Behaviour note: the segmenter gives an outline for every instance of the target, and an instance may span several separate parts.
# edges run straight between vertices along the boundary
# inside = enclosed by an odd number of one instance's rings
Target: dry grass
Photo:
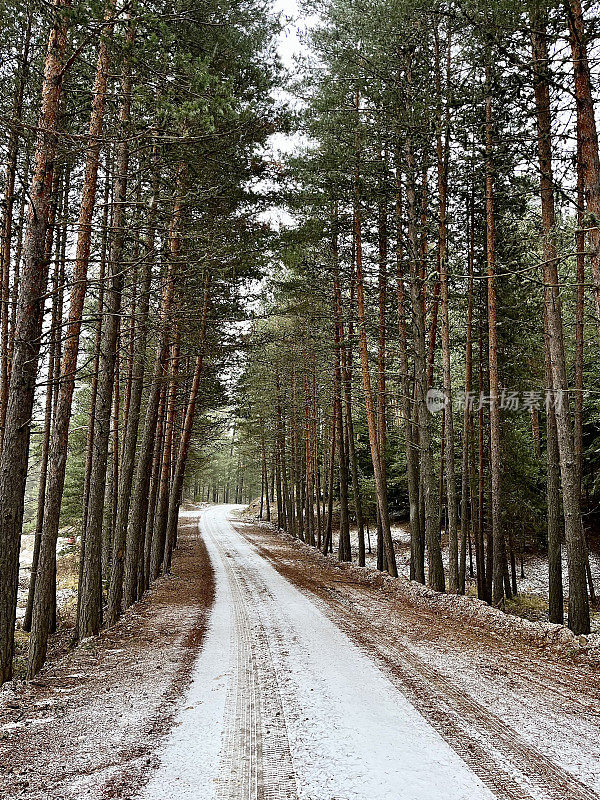
[[[537,621],[543,619],[547,619],[548,613],[548,603],[546,599],[538,595],[529,593],[521,593],[506,601],[505,608],[507,612],[532,621]]]
[[[65,551],[57,557],[57,589],[77,589],[79,572],[79,553],[78,549],[71,548],[67,551]]]

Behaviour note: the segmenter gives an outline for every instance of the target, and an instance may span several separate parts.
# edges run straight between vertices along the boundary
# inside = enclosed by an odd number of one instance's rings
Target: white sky
[[[284,23],[286,23],[284,29],[278,39],[277,49],[285,67],[292,70],[294,64],[294,56],[302,52],[303,46],[300,40],[300,32],[301,28],[305,27],[305,19],[301,14],[297,0],[276,0],[273,6],[275,12],[281,16]]]

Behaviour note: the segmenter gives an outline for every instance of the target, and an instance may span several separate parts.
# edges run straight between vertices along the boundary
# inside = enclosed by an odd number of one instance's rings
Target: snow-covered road
[[[199,520],[216,576],[216,596],[206,640],[193,672],[193,680],[161,756],[161,763],[142,795],[145,800],[244,800],[300,798],[311,800],[487,800],[494,795],[381,671],[313,602],[281,576],[228,522],[229,506],[206,509]]]

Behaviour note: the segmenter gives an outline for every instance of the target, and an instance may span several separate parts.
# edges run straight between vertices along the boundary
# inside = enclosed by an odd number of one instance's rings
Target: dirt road
[[[182,517],[173,573],[123,616],[118,625],[49,665],[35,684],[18,684],[0,699],[0,787],[6,799],[55,800],[120,798],[150,800],[513,800],[600,800],[600,677],[591,665],[448,614],[401,589],[401,582],[381,580],[375,573],[342,566],[266,526],[229,518],[232,507],[188,510]]]
[[[521,727],[489,705],[482,675],[475,678],[469,692],[457,677],[451,678],[436,666],[440,652],[421,640],[422,653],[413,645],[419,636],[405,634],[408,619],[396,628],[390,616],[397,612],[384,595],[378,602],[376,590],[346,578],[322,559],[294,550],[273,533],[228,519],[226,507],[207,510],[199,522],[215,573],[216,599],[211,622],[184,709],[161,757],[161,765],[142,796],[147,800],[178,798],[278,798],[412,800],[488,799],[511,800],[554,799],[593,800],[598,784],[598,720],[590,706],[585,720],[579,691],[574,699],[579,721],[574,723],[572,710],[561,715],[555,700],[566,703],[569,676],[543,663],[545,682],[555,680],[554,696],[535,669],[529,673],[517,657],[513,662],[528,696],[551,706],[536,713],[537,740],[528,735],[532,710],[515,699],[515,681],[507,702],[516,702],[514,718],[526,717]],[[544,713],[554,722],[553,736],[578,754],[567,763],[551,738],[543,744],[551,726]],[[466,653],[460,636],[447,666],[454,670],[458,657],[477,658],[477,647]],[[497,696],[505,682],[496,684]],[[478,647],[487,649],[478,635]]]

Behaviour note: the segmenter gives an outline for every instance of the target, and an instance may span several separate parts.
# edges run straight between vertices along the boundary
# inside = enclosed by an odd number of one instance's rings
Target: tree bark
[[[25,486],[34,399],[48,270],[45,248],[57,138],[57,127],[67,35],[67,10],[70,0],[53,0],[54,17],[45,63],[42,90],[42,101],[36,146],[35,167],[30,193],[29,216],[25,241],[24,261],[20,279],[15,324],[15,338],[9,387],[3,451],[0,460],[0,684],[12,677],[20,537],[23,518]]]
[[[92,368],[88,429],[86,440],[86,459],[85,463],[81,534],[83,541],[87,524],[87,519],[91,470],[95,425],[95,413],[98,384],[99,366],[103,324],[106,268],[108,241],[110,195],[112,170],[111,159],[107,156],[107,170],[104,195],[104,209],[102,219],[102,231],[98,283],[97,318],[94,340],[94,351]]]
[[[58,251],[55,261],[51,325],[49,336],[47,384],[45,403],[43,435],[38,492],[38,505],[36,515],[36,523],[34,545],[26,611],[23,620],[22,626],[24,631],[30,632],[32,619],[35,588],[42,534],[46,490],[49,453],[53,416],[53,410],[55,354],[56,344],[59,334],[59,321],[62,317],[62,308],[59,309],[59,283],[61,270],[60,247],[56,247]]]
[[[552,383],[550,389],[556,417],[569,581],[569,627],[577,634],[588,633],[590,629],[590,617],[585,564],[587,555],[581,517],[572,425],[568,399],[568,389],[556,249],[554,234],[555,225],[554,192],[547,44],[544,18],[536,13],[537,9],[534,4],[532,11],[532,46],[540,176],[540,190],[542,206],[542,223],[545,237],[544,252],[545,311],[547,315],[548,345]]]
[[[173,304],[176,276],[180,268],[181,244],[181,230],[185,207],[183,201],[186,187],[187,169],[186,164],[180,163],[177,169],[175,197],[169,232],[169,247],[170,253],[162,300],[160,337],[156,353],[152,383],[150,389],[142,438],[137,456],[137,462],[129,523],[127,531],[127,550],[133,554],[139,550],[137,542],[141,541],[145,531],[148,512],[148,500],[152,461],[160,397],[167,359],[170,334],[170,319]],[[138,564],[133,560],[126,560],[124,586],[126,607],[136,600],[138,577]],[[157,576],[162,559],[162,551],[156,549],[156,554],[151,552],[149,583],[153,580],[155,568]]]
[[[157,502],[157,509],[152,541],[151,568],[151,582],[155,580],[160,573],[164,563],[170,490],[171,486],[171,476],[175,419],[178,385],[178,378],[180,354],[180,337],[176,322],[173,326],[173,339],[171,350],[169,370],[170,374],[161,472]],[[131,600],[135,600],[137,595],[136,589],[132,587]],[[218,502],[218,486],[215,500]],[[133,574],[133,563],[131,569]],[[238,501],[236,492],[236,502]]]
[[[9,372],[9,355],[11,347],[9,343],[10,289],[10,275],[12,230],[18,155],[19,151],[19,126],[22,120],[24,93],[29,71],[29,55],[33,15],[30,10],[27,17],[27,22],[23,37],[20,61],[16,79],[15,94],[12,111],[13,117],[8,143],[6,169],[6,177],[4,211],[2,222],[0,254],[0,290],[1,294],[0,319],[0,449],[3,440],[8,398]]]
[[[410,579],[425,584],[424,548],[423,532],[421,524],[419,493],[419,469],[411,403],[412,393],[408,355],[407,328],[405,306],[404,269],[404,253],[402,223],[403,212],[402,205],[402,183],[400,167],[400,156],[398,152],[396,172],[396,202],[397,258],[396,281],[399,345],[401,405],[405,442],[405,449],[409,503],[409,513],[411,544]]]
[[[600,337],[600,161],[593,93],[589,62],[584,18],[580,0],[565,0],[574,71],[574,84],[577,118],[578,157],[583,177],[583,185],[588,217],[587,223],[596,310],[598,333]]]
[[[442,96],[441,73],[438,30],[436,25],[434,30],[436,71],[437,115],[437,155],[439,210],[439,231],[438,235],[440,278],[440,294],[442,317],[442,333],[441,337],[445,404],[445,457],[444,461],[447,496],[449,554],[448,587],[451,592],[459,591],[458,544],[458,515],[456,490],[454,435],[451,368],[450,327],[448,281],[448,264],[447,245],[448,241],[447,218],[448,190],[448,169],[450,138],[449,106],[448,101],[444,115],[442,111]],[[449,81],[451,41],[448,33],[447,50],[447,72]]]
[[[421,475],[423,494],[425,540],[428,554],[428,584],[437,591],[445,591],[445,579],[439,537],[439,519],[436,500],[437,490],[432,454],[431,437],[431,416],[427,404],[428,381],[423,298],[423,282],[418,257],[419,249],[416,222],[415,169],[415,161],[412,140],[408,136],[406,144],[406,161],[407,167],[406,184],[408,227],[408,241],[410,249],[410,281],[414,335],[413,339],[415,374],[416,410],[419,428],[419,436]]]
[[[147,322],[151,289],[154,245],[159,184],[159,173],[155,163],[154,167],[152,195],[148,211],[148,230],[144,263],[144,275],[140,290],[139,305],[134,316],[137,320],[133,348],[131,371],[131,389],[129,397],[129,408],[123,441],[118,498],[112,553],[112,561],[107,608],[107,625],[111,626],[115,623],[122,610],[123,583],[125,564],[125,548],[135,464],[135,458],[138,439],[147,345]],[[136,561],[143,556],[140,552],[141,542],[136,542],[137,552],[133,555]],[[130,335],[134,340],[134,331]]]
[[[351,561],[351,545],[349,528],[348,505],[348,474],[343,420],[341,363],[342,359],[341,352],[344,337],[343,330],[338,245],[338,210],[335,206],[332,215],[332,241],[331,252],[333,264],[334,340],[334,405],[335,413],[334,422],[337,441],[340,489],[340,527],[338,553],[340,561]]]
[[[366,322],[362,251],[362,224],[360,186],[360,151],[357,143],[356,152],[356,160],[354,208],[354,221],[356,256],[356,297],[359,334],[359,345],[369,438],[378,506],[381,522],[386,564],[389,574],[396,578],[398,574],[390,526],[389,511],[387,503],[387,489],[382,464],[382,458],[379,446],[379,440],[369,362]],[[356,109],[358,114],[359,97],[356,93]]]
[[[210,275],[206,275],[199,339],[199,352],[196,358],[195,368],[184,420],[183,428],[179,444],[173,477],[168,509],[167,530],[163,569],[166,572],[170,571],[172,552],[175,544],[179,510],[187,460],[193,428],[196,406],[203,366],[204,353],[210,286]]]
[[[502,606],[504,602],[504,568],[506,556],[501,511],[501,435],[499,387],[497,323],[495,244],[494,185],[494,165],[493,116],[490,60],[492,55],[488,52],[486,58],[486,87],[485,110],[486,115],[485,134],[486,158],[486,231],[488,306],[488,344],[490,403],[490,450],[492,539],[493,553],[492,602],[494,606]]]
[[[152,538],[154,526],[162,465],[162,458],[164,442],[164,429],[167,393],[167,385],[163,384],[160,393],[156,424],[152,461],[152,470],[149,488],[149,496],[147,514],[143,533],[144,539],[144,576],[143,585],[144,589],[150,588],[151,578],[151,568]],[[208,485],[206,501],[210,502],[210,484]]]
[[[466,587],[466,558],[467,540],[470,535],[470,530],[472,511],[469,504],[469,486],[470,474],[469,445],[471,437],[472,419],[472,411],[470,399],[472,392],[472,348],[473,308],[474,282],[474,198],[472,192],[469,213],[469,274],[467,296],[467,318],[465,356],[465,381],[464,390],[465,398],[463,416],[463,432],[461,496],[461,539],[458,581],[458,592],[464,595]],[[482,557],[478,547],[478,536],[476,542],[476,560],[478,575],[481,568]]]
[[[113,199],[114,207],[112,227],[112,240],[109,253],[110,279],[107,304],[107,313],[102,332],[97,397],[95,412],[95,428],[90,475],[90,487],[87,524],[82,543],[82,571],[77,610],[77,637],[81,639],[98,634],[102,621],[102,566],[101,559],[103,514],[104,510],[107,461],[113,394],[113,384],[120,324],[121,296],[124,283],[124,269],[122,261],[125,243],[127,188],[129,165],[129,134],[132,81],[129,59],[125,59],[122,70],[120,120],[121,138],[117,146]],[[128,37],[133,41],[134,29],[130,24]]]
[[[353,262],[350,279],[350,296],[347,345],[341,347],[342,366],[342,377],[344,392],[345,423],[348,443],[348,458],[351,474],[354,506],[356,515],[358,538],[358,565],[364,567],[366,563],[364,521],[355,444],[354,424],[352,414],[352,383],[353,357],[352,353],[354,336],[353,323],[353,312],[355,293],[355,283],[354,264]],[[318,472],[317,473],[317,486],[319,485]],[[317,511],[319,506],[318,497],[317,498]],[[316,394],[314,390],[314,396],[316,404]]]
[[[560,494],[560,469],[556,417],[554,407],[551,403],[547,411],[546,422],[547,448],[547,527],[548,549],[549,591],[549,622],[564,625],[564,606],[561,545],[562,534]],[[550,339],[548,316],[547,311],[544,316],[546,346],[545,365],[545,371],[547,391],[551,389],[553,381],[552,376],[552,368],[549,355]]]
[[[110,60],[109,47],[113,28],[110,24],[104,31],[99,46],[90,120],[84,179],[78,225],[78,236],[65,340],[59,379],[59,387],[50,448],[47,494],[44,510],[40,556],[34,599],[31,636],[29,640],[28,677],[33,677],[43,665],[46,655],[48,635],[51,627],[51,596],[56,568],[56,547],[65,478],[69,432],[83,310],[92,237],[92,224],[97,188],[97,181]],[[106,10],[106,19],[112,17],[117,2],[110,0]]]

